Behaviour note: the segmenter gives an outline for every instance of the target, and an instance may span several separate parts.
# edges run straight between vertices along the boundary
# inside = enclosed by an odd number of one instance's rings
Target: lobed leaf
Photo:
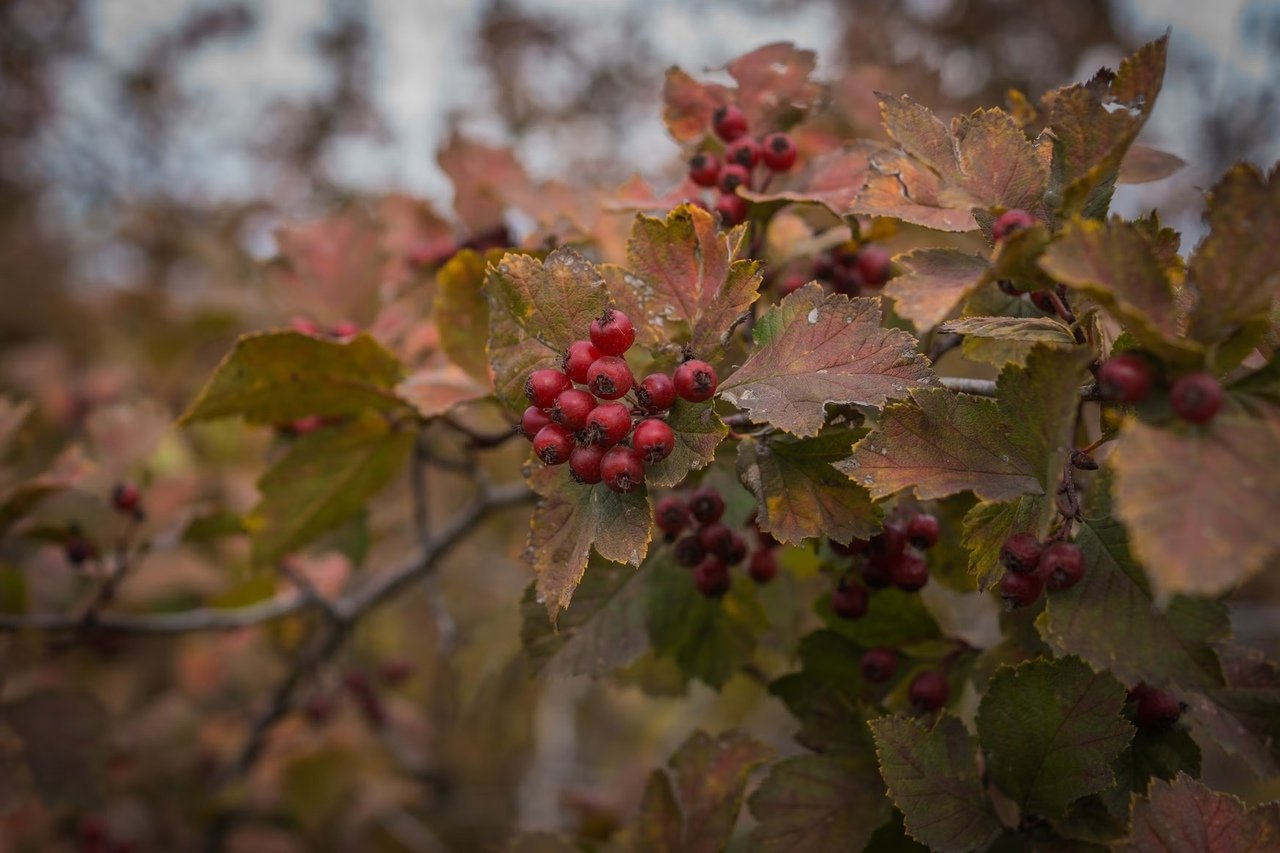
[[[871,747],[870,734],[865,724],[868,717],[874,715],[875,694],[859,672],[859,657],[866,647],[833,630],[819,629],[800,638],[797,650],[801,669],[774,680],[769,687],[770,693],[780,699],[800,724],[800,729],[795,736],[799,743],[814,751],[826,754],[866,753]]]
[[[1147,797],[1136,801],[1133,811],[1132,835],[1129,842],[1116,848],[1124,853],[1143,853],[1166,850],[1245,853],[1273,850],[1280,846],[1280,804],[1274,802],[1249,810],[1234,796],[1213,791],[1184,773],[1171,782],[1159,781],[1153,783]]]
[[[1005,570],[999,559],[1000,550],[1006,540],[1014,533],[1031,532],[1039,538],[1043,537],[1054,509],[1053,503],[1044,495],[1025,495],[1008,502],[986,502],[976,505],[964,517],[963,545],[969,550],[969,573],[974,575],[979,589],[986,589],[999,581]]]
[[[486,257],[471,249],[463,249],[454,255],[437,273],[438,290],[434,301],[434,316],[442,348],[451,361],[477,381],[486,385],[490,382],[488,360],[485,344],[489,328],[489,306],[485,288],[487,261],[497,260],[497,257]]]
[[[1075,346],[1075,341],[1069,329],[1056,319],[1046,318],[1008,317],[992,317],[972,316],[947,321],[939,327],[939,331],[964,335],[971,337],[1071,348]]]
[[[665,459],[646,468],[646,483],[651,487],[661,488],[679,485],[692,471],[703,469],[713,460],[717,448],[728,434],[728,428],[716,414],[710,403],[695,404],[679,398],[666,415],[665,420],[675,435],[674,449]]]
[[[490,391],[487,385],[479,382],[462,368],[452,364],[445,364],[437,367],[425,367],[415,371],[395,387],[396,394],[416,409],[419,415],[425,418],[432,418],[446,413],[460,405],[487,397]]]
[[[802,175],[794,180],[792,188],[772,191],[753,191],[744,189],[739,194],[756,203],[781,202],[812,203],[824,206],[838,217],[849,213],[866,182],[871,166],[872,155],[883,150],[882,144],[866,140],[858,140],[839,149],[822,153],[813,159]]]
[[[853,755],[829,756],[808,755],[789,758],[776,764],[749,800],[750,811],[758,822],[751,839],[753,848],[770,853],[826,853],[833,850],[859,850],[869,841],[875,829],[889,817],[890,811],[874,761],[867,752]]]
[[[956,307],[979,287],[990,280],[991,268],[989,263],[979,255],[972,255],[956,249],[942,248],[927,248],[912,251],[895,257],[894,263],[903,269],[903,273],[891,279],[884,288],[885,294],[894,300],[896,313],[912,322],[919,331],[935,327],[950,315]]]

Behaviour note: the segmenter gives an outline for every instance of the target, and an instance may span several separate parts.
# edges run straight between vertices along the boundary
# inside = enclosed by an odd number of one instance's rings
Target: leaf
[[[244,520],[252,540],[252,559],[255,565],[268,566],[359,514],[371,499],[401,473],[415,438],[411,430],[395,428],[381,415],[367,413],[357,418],[303,435],[292,444],[287,454],[274,464],[257,483],[262,498]]]
[[[1075,341],[1069,329],[1056,319],[1013,317],[981,317],[975,316],[946,321],[939,327],[939,331],[964,335],[971,337],[987,338],[1070,348],[1075,346]]]
[[[413,406],[422,417],[431,418],[448,412],[459,405],[484,398],[490,393],[487,384],[481,384],[461,368],[451,364],[436,367],[428,367],[417,370],[396,386],[395,393]]]
[[[463,249],[455,254],[437,273],[438,290],[434,301],[434,316],[442,348],[451,361],[477,381],[487,385],[489,381],[488,362],[485,345],[489,327],[489,307],[485,289],[486,273],[486,260],[492,260],[471,249]]]
[[[876,827],[889,817],[890,811],[874,761],[868,753],[856,755],[828,756],[807,755],[787,759],[776,764],[749,800],[749,809],[759,823],[752,835],[752,848],[769,853],[824,853],[835,850],[859,850],[867,843]]]
[[[1210,595],[1229,590],[1273,561],[1280,552],[1280,525],[1275,524],[1274,511],[1280,500],[1280,422],[1279,418],[1255,419],[1223,415],[1203,429],[1161,429],[1134,420],[1126,423],[1111,459],[1116,471],[1115,488],[1116,513],[1126,526],[1133,551],[1148,572],[1158,604],[1179,593]]]
[[[870,157],[884,148],[881,144],[867,140],[858,140],[840,149],[826,152],[815,157],[801,177],[795,180],[793,188],[773,191],[757,191],[743,190],[739,193],[749,200],[757,203],[780,202],[816,203],[824,206],[838,217],[849,212],[866,181],[870,167]]]
[[[286,811],[309,833],[318,833],[333,822],[336,816],[355,794],[358,769],[353,764],[351,753],[336,747],[327,747],[317,751],[295,756],[283,766],[280,777],[280,794]]]
[[[717,448],[728,434],[728,429],[715,413],[711,403],[694,404],[678,398],[667,414],[665,419],[675,436],[674,450],[664,460],[646,468],[645,478],[648,486],[660,488],[678,485],[693,471],[705,468],[713,459]]]
[[[1039,538],[1045,535],[1053,505],[1046,496],[1021,496],[1013,501],[1003,503],[991,502],[980,503],[968,512],[964,519],[963,544],[969,551],[969,572],[975,576],[979,589],[985,589],[998,582],[1005,570],[999,559],[999,552],[1005,541],[1014,533],[1031,532]]]
[[[1129,842],[1116,848],[1124,853],[1147,853],[1151,851],[1178,851],[1188,853],[1260,853],[1280,847],[1280,804],[1271,803],[1249,810],[1236,797],[1211,790],[1185,774],[1181,774],[1172,782],[1157,781],[1153,783],[1147,798],[1137,800],[1134,806],[1132,835]]]
[[[1113,765],[1116,782],[1113,787],[1099,795],[1108,810],[1125,826],[1129,825],[1132,794],[1147,794],[1152,779],[1172,780],[1184,772],[1198,778],[1201,768],[1201,750],[1183,727],[1176,726],[1158,731],[1138,729],[1131,744],[1117,758]]]
[[[868,538],[880,528],[879,512],[874,506],[867,491],[844,476],[834,467],[834,463],[846,457],[855,439],[862,435],[862,431],[835,430],[810,439],[793,439],[779,435],[762,441],[745,437],[738,445],[737,470],[740,480],[755,497],[760,528],[783,542],[797,543],[806,538],[825,536],[842,543],[854,538]]]
[[[979,287],[990,279],[991,268],[989,263],[980,256],[948,248],[926,248],[912,251],[895,257],[893,263],[902,268],[903,273],[890,279],[883,292],[894,300],[896,313],[912,322],[917,330],[926,330],[936,326],[950,315],[958,305]]]
[[[30,401],[17,401],[8,396],[0,396],[0,462],[7,456],[15,439],[31,413],[34,409],[34,404]]]
[[[853,621],[836,616],[830,605],[830,594],[823,594],[815,608],[828,628],[853,641],[864,648],[879,646],[899,647],[942,638],[942,631],[919,595],[892,588],[877,590],[864,616]]]
[[[942,853],[959,853],[983,847],[1003,830],[984,792],[978,773],[973,740],[961,721],[944,713],[931,730],[907,717],[885,717],[869,723],[875,739],[881,772],[893,801],[903,813],[907,832],[915,839]]]
[[[1065,816],[1070,801],[1108,788],[1113,782],[1111,764],[1129,742],[1135,730],[1121,717],[1126,689],[1109,673],[1094,673],[1081,659],[1070,657],[1053,660],[1038,659],[1015,667],[1002,667],[992,678],[979,707],[976,724],[992,782],[1017,802],[1023,812],[1052,818]]]
[[[802,437],[817,435],[824,422],[827,403],[849,403],[879,407],[889,398],[903,396],[910,388],[936,385],[937,380],[924,357],[917,352],[915,340],[903,331],[882,329],[880,307],[877,299],[851,299],[839,294],[825,295],[819,285],[812,283],[791,294],[765,314],[757,328],[760,335],[768,336],[739,369],[721,382],[719,396],[748,411],[752,417]]]
[[[504,225],[508,199],[529,184],[528,177],[510,149],[488,146],[455,133],[438,153],[437,157],[440,167],[454,185],[454,208],[458,219],[471,234],[477,235]]]
[[[270,269],[272,279],[284,287],[279,291],[289,305],[328,324],[370,317],[373,310],[381,283],[384,255],[381,230],[372,215],[358,208],[352,208],[338,215],[296,226],[277,229],[273,235],[281,253]]]
[[[1280,670],[1260,652],[1222,643],[1218,648],[1226,680],[1226,686],[1200,693],[1186,693],[1181,695],[1190,708],[1184,718],[1192,728],[1198,741],[1206,745],[1211,744],[1227,753],[1239,757],[1258,778],[1274,776],[1280,763]]]
[[[875,697],[859,670],[859,657],[866,648],[833,630],[818,630],[801,637],[797,650],[801,664],[801,669],[774,680],[769,687],[770,693],[779,698],[801,725],[795,740],[812,750],[827,754],[862,753],[870,749],[871,743],[865,720],[876,712],[871,707]]]
[[[344,344],[290,331],[243,335],[217,369],[188,411],[180,419],[180,424],[238,415],[253,423],[281,424],[313,415],[324,418],[356,414],[366,410],[389,411],[406,406],[392,391],[401,376],[401,366],[392,354],[366,334]]]
[[[108,717],[106,712],[90,694],[66,689],[52,688],[31,694],[16,701],[0,705],[0,725],[7,726],[21,744],[21,762],[25,767],[41,798],[48,805],[63,805],[85,810],[99,804],[104,791],[106,766],[108,754]]]
[[[1168,177],[1180,171],[1186,164],[1184,160],[1172,153],[1146,145],[1136,144],[1131,146],[1121,162],[1117,180],[1118,184],[1140,184],[1158,181]]]

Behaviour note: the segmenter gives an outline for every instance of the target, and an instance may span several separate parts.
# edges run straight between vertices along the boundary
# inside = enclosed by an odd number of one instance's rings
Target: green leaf
[[[252,561],[257,565],[270,565],[359,514],[369,500],[401,473],[414,440],[412,430],[394,428],[383,416],[369,412],[360,417],[301,436],[258,482],[261,499],[244,520],[252,539]]]
[[[974,507],[965,515],[963,541],[969,552],[969,571],[976,578],[979,589],[986,589],[999,580],[1005,570],[999,560],[999,554],[1004,542],[1014,533],[1031,532],[1039,538],[1044,537],[1054,506],[1045,496],[1024,496],[1006,503],[984,502]]]
[[[942,638],[941,629],[919,595],[892,588],[876,590],[863,617],[852,620],[839,617],[832,611],[830,593],[824,594],[815,605],[815,609],[828,628],[848,638],[864,648],[877,646],[898,647]]]
[[[1002,667],[992,678],[975,719],[991,781],[1017,803],[1023,812],[1052,818],[1065,816],[1070,801],[1108,788],[1114,781],[1111,764],[1132,738],[1133,728],[1121,715],[1125,700],[1125,688],[1109,673],[1095,673],[1079,658],[1070,657],[1053,660],[1035,660],[1016,667]]]
[[[906,834],[904,819],[900,811],[894,809],[891,819],[874,833],[862,853],[929,853],[929,848],[914,840]]]
[[[895,257],[893,262],[904,271],[889,281],[884,289],[885,294],[894,300],[896,313],[912,322],[917,330],[925,330],[936,326],[950,315],[959,304],[989,279],[991,268],[986,259],[951,248],[926,248],[912,251]]]
[[[853,538],[868,538],[880,528],[880,514],[864,488],[852,482],[834,467],[834,463],[847,457],[850,446],[864,431],[834,430],[808,440],[777,436],[762,440],[747,438],[739,442],[737,464],[738,477],[755,497],[760,527],[782,542],[797,543],[806,538],[825,536],[840,542],[847,542]]]
[[[109,750],[107,713],[90,694],[67,689],[51,688],[30,694],[16,701],[0,705],[0,726],[7,728],[16,740],[3,739],[2,751],[20,748],[20,754],[0,755],[0,766],[6,766],[6,775],[18,766],[24,766],[40,797],[48,805],[62,805],[84,810],[98,805],[104,792],[106,766]]]
[[[331,747],[294,757],[286,763],[281,772],[280,785],[284,808],[309,832],[316,833],[332,823],[355,792],[358,777],[352,756],[344,750]]]
[[[253,423],[280,424],[308,416],[332,417],[356,414],[365,410],[388,411],[406,406],[392,391],[401,376],[401,366],[394,356],[368,335],[361,335],[349,343],[339,343],[291,331],[243,335],[185,414],[180,419],[180,424],[238,415]]]
[[[672,453],[660,462],[646,467],[645,478],[648,486],[658,488],[678,485],[693,471],[705,468],[713,459],[717,448],[728,434],[728,429],[714,411],[711,403],[691,403],[679,398],[664,418],[676,437]]]
[[[825,295],[818,284],[810,284],[790,294],[760,320],[769,341],[758,347],[740,368],[721,383],[719,396],[747,411],[755,418],[802,437],[815,436],[824,424],[827,403],[847,403],[880,407],[888,398],[904,396],[910,388],[936,385],[937,381],[925,358],[916,351],[916,341],[904,331],[882,329],[880,305],[876,299],[853,299],[837,294]]]
[[[487,261],[497,261],[496,257],[486,257],[471,249],[463,249],[454,255],[437,273],[438,290],[435,298],[434,315],[442,349],[450,360],[478,382],[487,385],[489,381],[489,368],[485,345],[489,327],[489,306],[485,288]]]
[[[931,730],[912,719],[900,716],[880,718],[869,723],[875,739],[882,775],[889,789],[889,796],[903,813],[907,832],[915,839],[942,853],[959,853],[983,847],[1003,830],[988,801],[978,774],[973,741],[961,721],[944,713]]]
[[[964,336],[1070,348],[1075,346],[1075,341],[1069,329],[1056,319],[1047,318],[1003,317],[981,317],[975,316],[946,321],[938,331],[960,334]]]
[[[1123,824],[1129,824],[1132,794],[1147,794],[1152,779],[1173,780],[1182,772],[1198,778],[1201,771],[1201,750],[1183,727],[1176,726],[1160,731],[1138,729],[1131,744],[1118,756],[1113,765],[1116,782],[1114,786],[1100,795],[1108,810]]]
[[[869,841],[874,830],[890,816],[890,806],[883,794],[884,788],[869,750],[856,755],[824,756],[809,755],[786,759],[773,766],[768,776],[750,798],[749,809],[759,823],[752,835],[752,848],[767,853],[827,853],[834,850],[858,850]]]
[[[1230,851],[1234,853],[1262,853],[1280,848],[1280,803],[1269,803],[1250,810],[1236,797],[1211,790],[1185,774],[1181,774],[1172,782],[1157,781],[1153,783],[1148,797],[1136,801],[1133,811],[1133,829],[1130,841],[1115,848],[1123,853],[1147,853],[1151,851]]]
[[[801,669],[772,681],[768,690],[782,701],[801,726],[796,738],[799,743],[814,751],[831,754],[862,753],[871,748],[869,732],[865,724],[867,717],[873,714],[874,695],[870,685],[860,675],[859,658],[865,647],[832,630],[817,630],[801,638],[798,647]]]

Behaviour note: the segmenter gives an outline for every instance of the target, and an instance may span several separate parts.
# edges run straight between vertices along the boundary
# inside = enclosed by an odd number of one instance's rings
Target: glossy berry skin
[[[654,413],[665,411],[673,405],[677,397],[674,383],[671,377],[664,373],[656,373],[646,376],[635,388],[637,401],[639,405],[645,412]]]
[[[673,380],[677,396],[691,402],[704,402],[713,396],[718,386],[718,380],[714,368],[708,363],[699,359],[692,359],[683,363],[676,369]]]
[[[899,521],[888,521],[881,532],[874,535],[868,542],[867,553],[872,557],[886,557],[895,558],[904,552],[907,542],[905,527]]]
[[[112,504],[115,509],[121,512],[128,513],[136,512],[140,505],[141,499],[141,493],[136,485],[123,483],[115,486],[112,492]]]
[[[640,487],[644,479],[644,465],[640,454],[633,449],[622,445],[616,445],[605,452],[600,468],[603,481],[610,490],[620,493],[628,493]]]
[[[603,356],[593,363],[588,371],[588,386],[593,394],[605,400],[618,400],[630,391],[634,383],[634,379],[630,369],[625,360],[617,356]]]
[[[857,584],[842,581],[832,593],[832,608],[837,616],[844,619],[857,619],[865,615],[868,603],[868,594],[866,588]]]
[[[722,167],[719,177],[718,187],[725,195],[734,195],[737,188],[741,186],[750,186],[750,173],[748,169],[735,163],[728,163]]]
[[[720,193],[716,199],[715,210],[721,218],[723,224],[730,226],[738,225],[746,220],[748,211],[748,202],[743,198],[735,193]]]
[[[546,465],[553,466],[567,462],[574,448],[574,442],[572,433],[560,424],[551,423],[542,428],[535,436],[533,443],[534,451],[538,458]]]
[[[596,484],[602,481],[601,465],[606,449],[598,445],[593,444],[575,447],[569,456],[569,466],[571,475],[575,482],[586,485]]]
[[[925,712],[937,710],[945,705],[949,696],[949,686],[946,678],[942,673],[935,671],[926,671],[916,676],[911,682],[908,695],[912,705],[918,712]]]
[[[708,598],[720,598],[728,592],[731,585],[731,577],[727,566],[717,557],[713,555],[707,557],[694,568],[694,582],[699,593]]]
[[[890,580],[894,586],[908,592],[918,591],[928,583],[929,574],[925,558],[918,551],[908,550],[903,553],[891,567],[890,572]]]
[[[731,531],[729,536],[717,553],[724,560],[727,565],[732,566],[742,563],[748,555],[748,546],[743,536],[736,531]]]
[[[717,490],[708,486],[703,486],[696,489],[690,497],[689,504],[690,512],[697,521],[702,524],[707,524],[717,521],[722,517],[725,510],[725,503],[723,498]]]
[[[598,349],[590,341],[580,340],[572,343],[567,350],[562,361],[563,372],[567,375],[572,382],[585,385],[587,381],[587,372],[591,364],[595,362],[601,355]]]
[[[703,525],[698,532],[699,541],[705,550],[711,553],[720,554],[728,548],[733,534],[730,528],[720,520]]]
[[[1170,404],[1176,414],[1184,420],[1194,424],[1203,424],[1212,420],[1221,407],[1223,400],[1223,389],[1217,379],[1210,374],[1201,372],[1184,375],[1175,381],[1170,390]]]
[[[640,453],[647,465],[657,464],[670,455],[674,448],[675,436],[669,425],[662,420],[654,419],[647,419],[640,422],[635,428],[632,438],[633,447]]]
[[[712,126],[716,135],[725,142],[731,142],[746,134],[749,128],[748,121],[744,112],[735,105],[729,104],[716,109],[712,116]]]
[[[611,402],[596,406],[588,416],[584,431],[585,439],[584,443],[596,444],[606,448],[619,444],[630,432],[632,424],[630,411],[624,404]]]
[[[869,287],[881,287],[888,281],[891,264],[891,256],[888,251],[878,246],[864,246],[859,250],[856,260],[856,268],[860,276],[862,284]]]
[[[866,681],[876,684],[881,684],[892,678],[896,671],[898,662],[896,653],[892,649],[877,647],[865,651],[859,660],[859,668],[862,676]]]
[[[532,372],[526,380],[525,389],[525,395],[533,405],[540,409],[550,409],[561,392],[571,387],[570,379],[562,372],[550,369],[540,369]]]
[[[1150,391],[1154,380],[1154,372],[1149,362],[1140,356],[1130,353],[1125,353],[1112,357],[1101,364],[1096,373],[1097,390],[1101,398],[1108,401],[1127,404],[1136,403],[1146,398]]]
[[[679,564],[691,568],[697,566],[706,556],[706,550],[701,544],[696,534],[691,534],[678,539],[673,549],[673,555]]]
[[[690,517],[687,505],[678,497],[674,495],[667,495],[655,503],[654,516],[656,526],[665,533],[673,536],[679,533],[688,526]]]
[[[606,309],[602,316],[592,321],[590,328],[590,336],[591,342],[602,356],[621,356],[631,347],[635,339],[635,328],[629,317],[623,312],[613,309]]]
[[[549,413],[551,420],[575,432],[584,428],[591,412],[596,406],[596,399],[590,393],[574,388],[569,388],[558,395]]]
[[[1006,211],[998,217],[992,227],[992,237],[997,242],[1002,241],[1012,234],[1030,227],[1035,224],[1035,219],[1027,211],[1020,209],[1012,209]]]
[[[1079,582],[1085,571],[1085,564],[1082,550],[1073,543],[1058,541],[1046,546],[1039,560],[1037,573],[1050,590],[1061,590],[1069,588]]]
[[[708,152],[699,152],[692,157],[689,162],[689,176],[693,183],[703,187],[715,187],[718,183],[721,164],[715,154]]]
[[[725,163],[732,163],[743,167],[749,170],[759,162],[761,155],[761,146],[754,139],[748,136],[741,136],[730,143],[725,150]]]
[[[787,134],[779,132],[768,135],[761,141],[761,157],[766,167],[775,172],[784,172],[789,170],[794,164],[797,158],[797,149],[793,139]]]
[[[921,513],[911,518],[905,530],[908,541],[915,547],[921,549],[928,549],[937,543],[940,535],[940,527],[938,519],[931,514]]]
[[[1014,609],[1031,605],[1039,598],[1043,590],[1044,582],[1036,572],[1021,572],[1007,571],[1003,576],[999,588],[1000,594],[1007,608]]]
[[[1169,728],[1181,718],[1182,706],[1173,695],[1145,684],[1141,683],[1130,691],[1128,699],[1135,704],[1134,719],[1139,728],[1151,731],[1157,731]]]
[[[1034,534],[1024,532],[1011,535],[1002,546],[1000,552],[1000,562],[1007,569],[1013,572],[1033,572],[1038,566],[1043,550],[1043,546]]]
[[[536,406],[527,407],[521,418],[519,430],[528,440],[532,441],[538,432],[545,426],[552,422],[548,414]]]
[[[762,549],[752,552],[748,565],[748,572],[753,581],[759,584],[766,584],[776,576],[778,569],[778,560],[775,551],[768,549]]]

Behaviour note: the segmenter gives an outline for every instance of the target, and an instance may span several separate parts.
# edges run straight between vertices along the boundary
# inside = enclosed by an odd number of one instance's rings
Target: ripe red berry
[[[599,445],[606,448],[614,446],[620,442],[630,433],[632,424],[630,411],[623,403],[608,402],[596,406],[588,416],[584,432],[583,443]]]
[[[736,163],[726,163],[722,168],[719,176],[718,187],[724,194],[733,195],[739,186],[750,186],[750,173],[747,168]]]
[[[993,239],[998,242],[1012,234],[1030,227],[1035,224],[1035,219],[1027,211],[1019,209],[1012,209],[1004,212],[997,218],[992,228]]]
[[[1003,544],[1000,551],[1000,561],[1003,566],[1013,572],[1033,572],[1037,567],[1043,551],[1043,546],[1034,534],[1023,532],[1011,535]]]
[[[541,428],[534,438],[533,445],[536,456],[545,464],[551,466],[562,464],[568,461],[574,447],[573,435],[567,428],[555,423],[551,423]]]
[[[677,396],[673,380],[670,376],[664,373],[656,373],[648,375],[635,387],[637,402],[644,411],[651,413],[655,413],[667,410],[674,404]]]
[[[876,561],[869,560],[862,568],[860,574],[863,582],[869,589],[882,589],[891,585],[892,581],[891,575],[892,563],[886,557]]]
[[[714,368],[708,363],[699,359],[693,359],[683,363],[676,369],[673,380],[676,392],[682,398],[691,402],[702,402],[712,398],[718,385],[718,380]]]
[[[903,553],[891,567],[890,572],[890,580],[894,586],[908,592],[918,591],[928,583],[929,575],[926,561],[923,555],[914,550],[908,550]]]
[[[708,486],[703,486],[694,490],[689,500],[690,511],[695,519],[702,524],[708,524],[721,518],[725,509],[725,503],[723,498],[715,488]]]
[[[696,533],[680,538],[676,543],[673,549],[673,555],[678,563],[687,567],[696,567],[706,556],[706,550],[701,544]]]
[[[64,542],[64,553],[68,561],[74,566],[78,567],[97,556],[97,550],[93,543],[78,532],[72,532]]]
[[[712,115],[712,124],[714,132],[724,141],[731,142],[747,133],[749,126],[745,113],[738,106],[730,104],[717,108]]]
[[[1000,595],[1009,609],[1015,609],[1033,604],[1040,596],[1043,590],[1044,582],[1036,572],[1022,572],[1008,571],[1003,575],[1000,585]]]
[[[1085,569],[1084,557],[1080,548],[1073,543],[1058,541],[1050,544],[1045,548],[1039,560],[1037,573],[1050,590],[1063,590],[1075,585],[1083,576]]]
[[[587,372],[591,364],[599,358],[601,354],[594,344],[586,340],[580,340],[572,343],[567,350],[562,360],[563,370],[572,382],[583,384],[587,384]]]
[[[1052,298],[1050,294],[1046,291],[1034,291],[1029,294],[1030,301],[1042,312],[1048,314],[1056,314],[1057,310]]]
[[[639,453],[633,449],[622,445],[616,445],[608,450],[603,457],[600,468],[603,481],[608,488],[619,493],[628,493],[640,487],[644,479],[644,468],[643,461]]]
[[[748,204],[746,200],[735,193],[730,192],[720,194],[716,201],[715,210],[720,216],[723,224],[731,226],[740,224],[746,219],[748,211]]]
[[[1154,380],[1154,371],[1150,363],[1141,356],[1129,352],[1111,357],[1097,368],[1096,377],[1098,393],[1103,400],[1121,403],[1135,403],[1144,399],[1149,393]]]
[[[590,393],[574,388],[570,388],[563,391],[557,396],[549,413],[551,420],[564,426],[571,431],[575,432],[584,428],[590,413],[596,406],[596,400]]]
[[[540,430],[551,422],[549,415],[535,405],[528,406],[520,419],[519,431],[531,442]]]
[[[868,594],[866,588],[858,584],[846,581],[841,581],[832,594],[832,604],[833,610],[838,617],[845,619],[859,619],[866,613],[868,602]]]
[[[569,458],[569,465],[571,476],[578,484],[589,485],[597,484],[602,481],[601,463],[607,449],[597,444],[577,446],[572,451]]]
[[[713,187],[717,185],[721,166],[719,159],[712,152],[699,152],[693,156],[689,162],[689,177],[695,184],[705,187]]]
[[[1201,372],[1184,375],[1174,382],[1170,391],[1170,403],[1175,413],[1182,419],[1195,424],[1203,424],[1212,420],[1219,410],[1223,401],[1223,389],[1217,379],[1210,374]]]
[[[897,655],[892,649],[877,647],[865,651],[859,660],[859,667],[863,678],[872,683],[883,683],[892,678],[896,671],[897,665]]]
[[[645,419],[636,426],[632,439],[633,446],[642,456],[647,465],[657,464],[670,455],[674,448],[675,436],[670,426],[662,420],[654,419]]]
[[[590,328],[590,340],[602,356],[621,356],[631,347],[635,340],[635,328],[629,317],[623,312],[613,309],[608,309],[599,317],[592,321]]]
[[[719,554],[727,548],[733,535],[731,529],[721,521],[713,521],[702,526],[698,532],[699,540],[705,550],[711,553]]]
[[[695,586],[701,594],[709,598],[719,598],[727,593],[731,585],[731,577],[727,566],[717,556],[711,555],[704,558],[694,569],[694,578]]]
[[[775,551],[766,548],[754,551],[751,555],[748,567],[749,576],[757,583],[761,584],[768,583],[776,576],[778,569],[778,559]]]
[[[913,546],[920,549],[928,549],[937,543],[940,535],[940,525],[937,517],[931,514],[922,513],[912,517],[906,528],[906,537]]]
[[[729,536],[717,553],[727,565],[732,566],[742,563],[748,555],[748,546],[743,536],[736,531],[731,531]]]
[[[868,246],[861,247],[856,256],[856,268],[863,285],[877,288],[883,286],[888,279],[891,266],[891,256],[888,251],[878,246]]]
[[[1181,715],[1182,710],[1181,703],[1171,694],[1152,687],[1144,683],[1140,683],[1129,692],[1128,701],[1135,704],[1134,715],[1135,721],[1140,728],[1148,730],[1163,730],[1177,722]]]
[[[655,506],[654,514],[657,527],[665,533],[671,535],[677,534],[689,524],[689,513],[688,508],[682,500],[674,495],[667,495],[658,501]]]
[[[935,671],[926,671],[916,676],[912,681],[909,688],[909,698],[913,706],[917,711],[922,712],[937,710],[946,704],[949,694],[949,686],[946,678],[942,673]]]
[[[605,400],[617,400],[626,395],[631,389],[634,383],[634,379],[630,369],[625,360],[617,356],[603,356],[593,363],[588,371],[588,386],[595,395]]]
[[[884,530],[876,534],[870,539],[866,550],[869,566],[891,573],[893,569],[903,554],[907,544],[905,529],[899,521],[890,521],[885,524]]]
[[[747,136],[741,136],[734,140],[726,146],[725,155],[725,162],[735,164],[749,170],[755,166],[761,157],[761,148],[754,138]]]
[[[114,487],[112,493],[112,504],[118,511],[126,513],[133,513],[140,507],[141,493],[137,486],[132,484],[121,483]]]
[[[565,374],[559,371],[550,369],[540,369],[532,372],[526,381],[524,392],[526,396],[534,406],[544,410],[551,408],[557,396],[563,391],[571,387],[569,379]]]
[[[761,142],[761,156],[766,167],[775,172],[785,172],[793,166],[797,158],[797,148],[792,138],[787,134],[779,132],[766,136]]]
[[[778,287],[778,291],[781,296],[785,296],[790,294],[801,288],[811,280],[804,273],[793,273],[780,280]]]

